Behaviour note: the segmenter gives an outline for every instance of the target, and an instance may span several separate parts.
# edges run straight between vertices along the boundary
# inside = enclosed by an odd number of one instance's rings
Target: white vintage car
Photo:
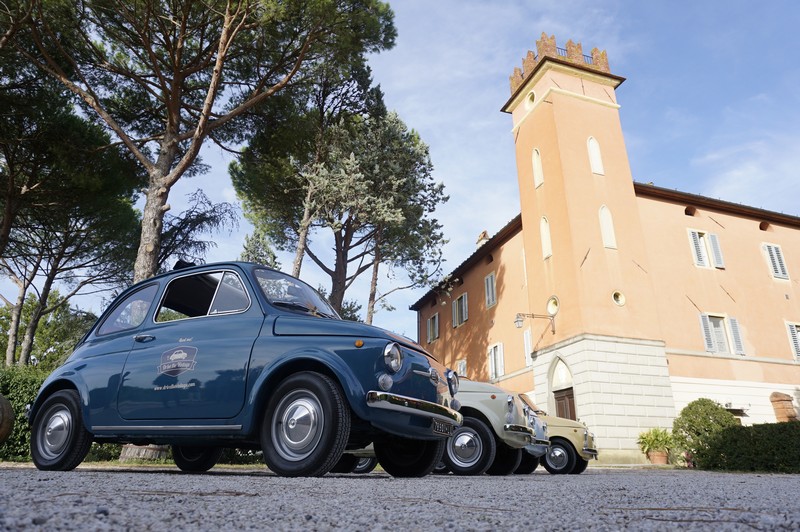
[[[508,392],[492,384],[461,379],[459,391],[456,398],[461,404],[460,412],[464,419],[462,426],[457,428],[447,442],[443,459],[443,467],[438,471],[448,470],[458,475],[477,475],[485,472],[491,475],[506,475],[516,472],[519,467],[526,468],[530,462],[545,453],[548,447],[546,427],[532,410],[523,403],[518,394]]]
[[[587,467],[590,459],[596,459],[598,455],[594,434],[589,431],[585,424],[570,419],[554,416],[550,416],[538,409],[528,396],[522,393],[521,398],[528,408],[536,413],[547,426],[548,434],[550,438],[550,448],[539,460],[548,472],[552,474],[581,474]],[[530,473],[537,467],[535,463]]]

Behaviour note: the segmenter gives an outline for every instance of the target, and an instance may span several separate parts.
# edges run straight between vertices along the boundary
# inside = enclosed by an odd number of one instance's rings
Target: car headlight
[[[384,361],[387,368],[391,373],[395,373],[401,369],[403,362],[403,356],[399,346],[395,343],[389,343],[384,350]]]
[[[448,369],[447,374],[447,378],[449,390],[452,396],[455,396],[458,391],[459,387],[459,380],[458,376],[456,372]]]
[[[507,412],[510,414],[514,412],[514,403],[513,396],[509,395],[507,397]]]

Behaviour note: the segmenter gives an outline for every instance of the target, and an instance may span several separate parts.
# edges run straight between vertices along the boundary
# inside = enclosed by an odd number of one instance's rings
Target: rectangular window
[[[696,266],[705,267],[714,267],[720,269],[724,269],[724,261],[718,235],[701,231],[689,230],[690,241],[694,260]]]
[[[431,343],[439,338],[439,316],[437,312],[427,320],[427,342]]]
[[[491,346],[488,353],[490,374],[490,381],[498,378],[504,374],[504,368],[503,347],[501,343]]]
[[[796,358],[800,359],[800,324],[792,323],[788,323],[787,325],[789,336],[790,344],[795,357]]]
[[[532,350],[532,342],[531,329],[529,328],[524,331],[524,348],[525,364],[527,368],[533,365]]]
[[[784,260],[780,246],[769,244],[764,244],[764,249],[774,278],[789,279],[788,272]]]
[[[715,353],[728,354],[733,353],[741,355],[745,354],[739,323],[737,319],[720,315],[702,314],[700,316],[702,332],[707,352]]]
[[[452,322],[454,328],[459,326],[468,320],[468,300],[467,293],[464,293],[455,300],[452,304]]]
[[[457,363],[455,364],[456,368],[455,370],[458,375],[466,377],[467,373],[467,363],[466,359],[461,359],[455,362]]]
[[[485,277],[485,298],[486,308],[490,308],[496,304],[496,282],[495,273],[493,272]]]

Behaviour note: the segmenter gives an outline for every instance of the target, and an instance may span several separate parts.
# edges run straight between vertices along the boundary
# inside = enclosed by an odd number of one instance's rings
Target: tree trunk
[[[161,243],[164,213],[170,208],[167,203],[168,189],[162,185],[164,179],[151,176],[142,218],[140,243],[134,267],[134,283],[150,278],[157,274],[158,268],[158,259]]]
[[[310,226],[311,222],[311,201],[313,194],[312,186],[309,183],[304,204],[304,210],[303,217],[298,232],[298,239],[292,272],[292,276],[299,278]]]
[[[21,348],[19,359],[21,365],[28,365],[33,346],[35,333],[44,311],[47,307],[48,298],[53,286],[54,279],[59,269],[57,264],[63,259],[60,254],[57,261],[49,271],[39,295],[36,307],[33,312],[26,327],[25,333]]]
[[[371,325],[373,320],[374,312],[376,301],[379,268],[381,263],[380,246],[381,235],[380,230],[376,233],[375,242],[375,251],[373,257],[372,275],[366,316],[366,323]]]
[[[24,287],[20,286],[15,306],[11,310],[11,320],[8,333],[8,341],[5,360],[5,365],[9,367],[15,363],[16,359],[16,349],[18,342],[18,331],[19,329],[26,290]]]

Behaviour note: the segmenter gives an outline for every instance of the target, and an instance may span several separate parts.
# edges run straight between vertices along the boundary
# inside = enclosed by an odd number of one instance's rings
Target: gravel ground
[[[0,530],[315,530],[554,530],[796,530],[800,530],[800,475],[735,474],[665,469],[590,469],[580,476],[552,476],[540,470],[529,476],[489,477],[430,476],[420,479],[395,479],[379,471],[366,475],[328,475],[322,478],[280,478],[265,470],[216,468],[203,475],[184,474],[171,467],[100,469],[85,465],[69,473],[41,472],[29,467],[0,464]]]

